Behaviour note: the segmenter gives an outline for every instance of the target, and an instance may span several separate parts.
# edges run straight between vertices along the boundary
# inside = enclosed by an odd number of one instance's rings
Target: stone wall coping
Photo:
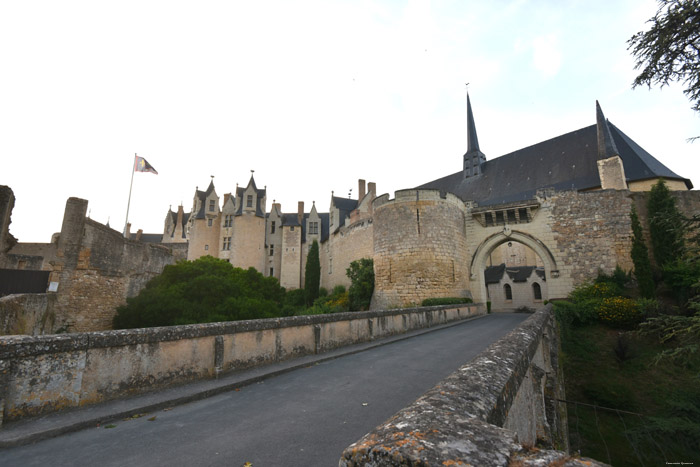
[[[293,327],[317,325],[335,322],[378,318],[434,311],[476,307],[483,308],[483,304],[469,303],[400,309],[297,316],[265,319],[145,328],[64,334],[37,336],[0,336],[0,360],[25,357],[62,352],[85,350],[95,348],[115,347],[222,335]]]
[[[515,433],[503,428],[509,409],[534,356],[545,329],[553,319],[552,305],[548,305],[524,321],[521,325],[493,344],[471,361],[449,376],[410,405],[345,450],[340,461],[340,466],[378,465],[392,465],[393,460],[402,459],[401,465],[464,465],[507,465],[511,454],[520,450]]]
[[[394,198],[390,199],[388,194],[384,194],[374,199],[372,203],[373,209],[375,209],[386,204],[421,201],[440,201],[459,206],[461,209],[466,210],[466,206],[463,200],[452,193],[434,189],[404,189],[395,191]]]

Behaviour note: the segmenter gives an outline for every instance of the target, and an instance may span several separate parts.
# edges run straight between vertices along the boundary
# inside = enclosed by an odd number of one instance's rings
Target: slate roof
[[[487,284],[499,283],[505,272],[509,277],[513,282],[526,282],[533,272],[534,271],[541,280],[546,281],[544,268],[533,266],[528,266],[508,267],[503,263],[499,265],[487,267],[484,271],[486,285]]]
[[[597,125],[592,125],[487,161],[482,164],[480,175],[465,178],[462,171],[437,179],[417,187],[423,189],[437,189],[455,194],[463,200],[472,200],[483,206],[522,201],[534,198],[537,190],[544,188],[554,188],[560,190],[586,190],[600,187],[597,163],[598,158]],[[608,126],[615,145],[623,162],[627,181],[636,181],[660,177],[682,181],[691,189],[692,183],[669,169],[642,148],[608,120]]]
[[[145,243],[161,243],[163,235],[161,234],[156,234],[142,233],[139,241]],[[130,233],[130,240],[136,240],[137,233]]]
[[[249,187],[252,183],[252,187],[256,194],[256,198],[255,215],[258,217],[265,217],[265,213],[263,211],[263,207],[261,203],[262,199],[266,196],[266,189],[258,189],[255,183],[253,176],[252,175],[248,185]],[[238,207],[234,215],[238,216],[242,214],[243,209],[243,205],[246,201],[244,198],[244,194],[247,188],[237,187],[236,192],[236,196],[239,200]]]
[[[318,213],[320,220],[321,233],[320,238],[321,243],[325,242],[328,238],[329,234],[329,213]],[[283,213],[281,216],[281,220],[282,226],[300,226],[297,213]],[[306,243],[306,221],[309,217],[309,213],[304,213],[304,221],[301,225],[302,231],[302,243]]]
[[[195,216],[196,219],[205,219],[206,199],[214,190],[214,185],[212,180],[207,190],[206,191],[196,190],[195,196],[201,201],[200,205],[200,209],[198,211]]]
[[[184,227],[187,223],[189,219],[191,213],[183,213],[182,232],[182,238],[186,238],[185,230],[186,230]],[[168,212],[170,216],[173,224],[177,227],[177,212],[171,211]],[[172,236],[173,238],[175,229],[174,228]]]
[[[357,208],[359,201],[352,199],[332,196],[332,203],[335,207],[339,209],[339,221],[338,228],[343,226],[345,223],[345,218],[349,217],[350,213]]]

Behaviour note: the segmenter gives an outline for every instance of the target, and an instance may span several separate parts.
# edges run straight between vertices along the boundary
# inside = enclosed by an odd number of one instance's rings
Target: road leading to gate
[[[336,466],[343,449],[400,410],[526,319],[530,315],[498,313],[424,334],[273,377],[241,389],[126,421],[118,420],[109,425],[68,434],[22,447],[0,450],[0,463],[4,466],[187,466],[220,466],[237,467],[249,462],[255,467],[285,466]]]

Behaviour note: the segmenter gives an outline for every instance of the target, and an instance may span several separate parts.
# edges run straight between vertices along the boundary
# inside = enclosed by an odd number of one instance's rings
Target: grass
[[[568,404],[570,445],[572,452],[580,451],[581,455],[619,466],[664,465],[668,462],[693,462],[700,465],[700,382],[697,376],[700,372],[700,355],[688,365],[680,366],[667,361],[654,365],[654,358],[664,347],[650,338],[642,338],[633,333],[614,330],[599,323],[562,330],[562,344],[567,400],[616,409],[612,411],[581,405]]]

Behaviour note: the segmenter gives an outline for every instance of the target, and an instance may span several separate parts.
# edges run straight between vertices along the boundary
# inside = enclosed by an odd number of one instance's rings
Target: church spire
[[[602,160],[619,155],[619,152],[612,137],[608,123],[604,116],[598,101],[596,99],[597,138],[598,160]]]
[[[479,151],[479,147],[476,129],[472,110],[470,101],[469,94],[467,94],[467,116],[468,144],[468,148],[467,153],[470,153]]]
[[[463,172],[465,178],[481,174],[482,165],[486,160],[485,155],[480,151],[476,129],[469,96],[467,92],[467,118],[468,148],[463,158]]]

